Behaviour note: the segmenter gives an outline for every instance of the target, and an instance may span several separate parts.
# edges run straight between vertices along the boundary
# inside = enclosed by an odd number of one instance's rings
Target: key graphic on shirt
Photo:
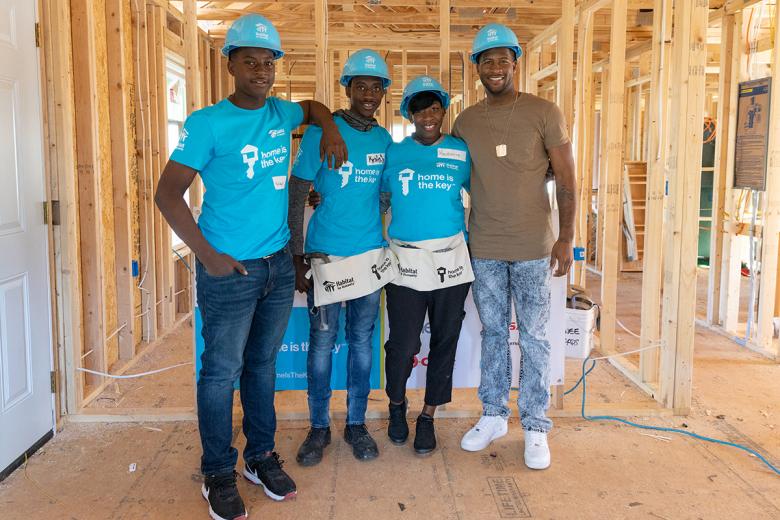
[[[353,172],[353,163],[347,161],[340,167],[339,173],[342,178],[341,184],[341,188],[345,187],[349,183],[349,179]]]
[[[409,192],[409,183],[413,178],[415,171],[407,168],[400,171],[398,179],[402,182],[402,193],[405,197]]]
[[[377,264],[373,264],[371,268],[372,273],[376,276],[377,280],[381,280],[381,276],[376,265]]]
[[[254,170],[254,166],[258,159],[258,148],[247,143],[241,151],[244,163],[248,165],[246,172],[247,178],[252,179],[255,173]]]
[[[445,275],[447,271],[446,268],[442,267],[438,267],[436,271],[440,278],[440,282],[443,283],[444,283],[445,279]]]

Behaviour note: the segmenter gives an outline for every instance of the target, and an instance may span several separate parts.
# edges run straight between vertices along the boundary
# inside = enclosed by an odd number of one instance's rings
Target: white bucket
[[[564,339],[566,357],[571,358],[583,359],[587,358],[592,349],[593,339],[593,335],[596,325],[596,319],[598,308],[596,305],[587,310],[566,308],[566,323]]]

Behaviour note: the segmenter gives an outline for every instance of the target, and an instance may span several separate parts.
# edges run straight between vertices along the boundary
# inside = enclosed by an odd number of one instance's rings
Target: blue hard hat
[[[284,54],[281,45],[281,40],[278,32],[271,22],[263,16],[258,14],[249,14],[240,17],[233,22],[226,34],[225,43],[221,52],[225,57],[229,57],[230,52],[235,49],[243,47],[264,48],[270,50],[273,54],[275,60],[281,58]]]
[[[391,80],[386,62],[382,58],[379,54],[372,50],[368,49],[361,49],[352,54],[345,63],[340,80],[340,85],[347,87],[352,78],[358,76],[368,76],[380,78],[385,89],[391,84]]]
[[[479,30],[472,43],[472,51],[470,55],[470,59],[473,63],[477,63],[478,57],[481,53],[489,49],[506,47],[512,50],[515,54],[516,59],[522,56],[522,50],[520,46],[516,35],[510,28],[504,25],[496,23],[489,23]]]
[[[428,76],[422,75],[413,79],[405,86],[400,107],[400,113],[404,118],[409,119],[410,115],[408,111],[409,103],[414,96],[422,92],[431,92],[438,96],[441,102],[442,108],[446,110],[450,102],[450,96],[439,82]]]

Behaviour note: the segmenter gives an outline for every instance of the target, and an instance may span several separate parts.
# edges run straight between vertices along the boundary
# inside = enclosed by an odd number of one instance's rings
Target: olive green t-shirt
[[[484,100],[464,110],[457,118],[451,134],[466,141],[472,159],[471,196],[472,203],[469,220],[469,242],[472,257],[513,261],[533,260],[549,256],[554,243],[549,196],[545,186],[545,177],[549,163],[548,150],[568,143],[569,139],[563,114],[555,104],[531,94],[521,93],[512,112],[512,103],[496,106],[487,106]],[[506,155],[498,158],[496,149],[499,144],[506,144]]]

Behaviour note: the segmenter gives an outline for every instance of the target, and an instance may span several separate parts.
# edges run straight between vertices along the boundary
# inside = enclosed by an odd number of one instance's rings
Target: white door
[[[35,42],[35,2],[28,0],[0,0],[0,472],[53,428],[53,403],[50,387],[51,358],[52,354],[47,257],[47,232],[43,219],[43,202],[45,198],[42,150],[42,124],[40,106],[39,62]]]

